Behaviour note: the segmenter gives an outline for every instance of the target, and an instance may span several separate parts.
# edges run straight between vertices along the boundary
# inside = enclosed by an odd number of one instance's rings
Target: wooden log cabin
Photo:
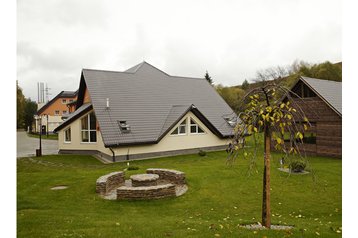
[[[301,77],[291,90],[291,95],[297,104],[303,110],[311,125],[311,126],[308,130],[304,132],[303,148],[299,149],[308,155],[334,157],[341,158],[342,154],[342,82],[331,81],[305,77]]]

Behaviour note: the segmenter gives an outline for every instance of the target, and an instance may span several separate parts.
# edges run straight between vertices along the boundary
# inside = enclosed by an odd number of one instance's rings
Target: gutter
[[[111,147],[108,148],[111,150],[112,154],[112,161],[115,162],[115,153]]]

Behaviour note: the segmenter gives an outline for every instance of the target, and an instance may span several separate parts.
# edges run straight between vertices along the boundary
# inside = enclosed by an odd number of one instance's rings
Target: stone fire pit
[[[130,176],[130,178],[132,182],[132,187],[150,186],[154,186],[157,185],[157,182],[159,178],[159,175],[155,174],[136,174],[138,175],[134,175]]]
[[[188,189],[185,179],[185,173],[175,170],[155,168],[147,169],[146,174],[138,174],[130,176],[129,180],[124,180],[124,172],[121,171],[117,172],[113,172],[107,175],[101,176],[96,183],[96,190],[104,199],[115,200],[141,200],[156,199],[179,196],[183,195]]]

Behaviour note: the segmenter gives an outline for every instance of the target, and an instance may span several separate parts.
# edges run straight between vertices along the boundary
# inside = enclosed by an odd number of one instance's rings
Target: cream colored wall
[[[224,145],[227,144],[227,139],[221,139],[211,132],[192,112],[188,112],[186,116],[175,126],[172,129],[167,135],[163,137],[161,141],[157,144],[148,145],[132,146],[122,148],[120,147],[114,149],[116,155],[126,155],[129,148],[129,154],[136,154],[158,152],[178,150],[207,147]],[[192,117],[205,132],[205,134],[190,134],[190,130],[189,125],[190,121],[188,118],[187,122],[186,135],[170,135],[180,123],[188,117]]]
[[[107,148],[104,147],[104,144],[101,135],[100,131],[97,130],[97,142],[81,142],[81,118],[88,115],[88,113],[86,114],[80,118],[74,121],[69,125],[58,132],[58,137],[59,149],[62,150],[97,150],[107,154],[112,155],[111,151]],[[71,142],[64,142],[64,133],[70,126],[71,128]]]
[[[227,144],[227,139],[222,139],[218,137],[209,130],[192,112],[188,112],[186,116],[166,135],[162,139],[158,144],[131,146],[113,148],[116,156],[121,155],[127,155],[129,148],[129,155],[136,154],[159,152],[178,150],[218,146]],[[59,131],[59,149],[66,150],[97,150],[112,156],[111,151],[107,148],[105,148],[102,140],[101,133],[97,131],[97,143],[81,143],[80,119],[78,119],[70,124],[71,128],[71,143],[64,143],[64,132],[68,127],[65,128]],[[190,134],[190,128],[189,126],[190,122],[189,117],[192,117],[205,132],[204,134]],[[172,132],[187,117],[187,126],[185,135],[170,135]]]

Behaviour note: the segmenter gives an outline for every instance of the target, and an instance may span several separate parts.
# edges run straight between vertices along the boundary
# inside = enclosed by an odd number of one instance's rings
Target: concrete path
[[[27,136],[26,132],[22,131],[18,131],[17,134],[17,157],[25,157],[34,156],[36,155],[36,151],[39,147],[39,140],[38,138],[34,138]],[[58,152],[58,141],[56,140],[49,140],[43,139],[42,142],[42,154],[44,155],[57,154]]]

